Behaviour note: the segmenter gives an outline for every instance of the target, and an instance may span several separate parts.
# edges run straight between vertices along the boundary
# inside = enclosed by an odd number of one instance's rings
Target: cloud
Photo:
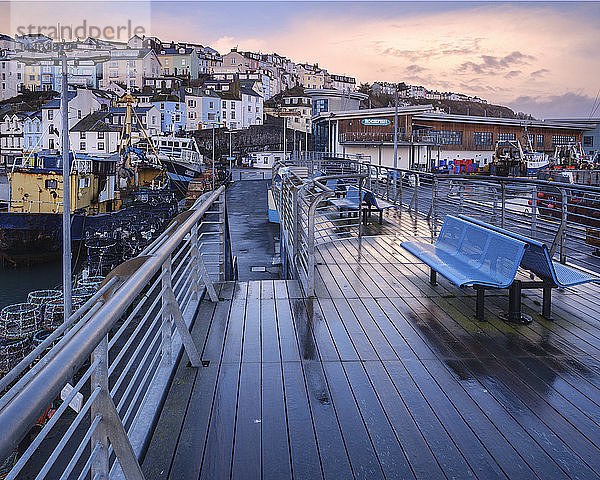
[[[504,78],[509,79],[518,77],[522,72],[521,70],[510,70],[506,75],[505,73]]]
[[[536,117],[541,118],[561,118],[573,117],[586,118],[589,116],[594,100],[591,96],[575,92],[568,92],[561,95],[554,95],[546,96],[540,95],[536,96],[528,95],[520,96],[509,103],[509,106],[515,110],[530,113]]]
[[[405,70],[410,74],[413,75],[421,73],[427,70],[428,69],[415,64],[413,64],[408,66],[407,66]]]
[[[471,61],[462,63],[458,68],[458,72],[463,72],[467,73],[471,72],[479,74],[486,73],[495,73],[509,68],[514,65],[526,64],[530,61],[536,60],[534,56],[525,54],[519,51],[514,51],[504,57],[500,57],[488,55],[481,55],[480,58],[482,61],[478,63]]]
[[[531,73],[530,76],[533,78],[539,78],[543,76],[544,74],[549,73],[549,70],[545,68],[542,68]]]

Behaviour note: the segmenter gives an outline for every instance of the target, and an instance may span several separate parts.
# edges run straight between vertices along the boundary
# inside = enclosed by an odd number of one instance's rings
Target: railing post
[[[415,177],[415,187],[414,197],[415,211],[415,215],[418,215],[418,194],[420,183],[420,174],[416,172]]]
[[[566,252],[567,228],[568,210],[568,195],[566,189],[561,189],[561,223],[560,250],[560,254],[559,259],[560,263],[565,264],[567,255]]]
[[[162,356],[161,361],[164,366],[170,366],[172,362],[172,318],[170,308],[170,299],[167,292],[171,289],[172,281],[172,258],[170,255],[162,266],[162,274],[161,287],[162,295],[161,299],[162,315],[161,329],[162,333],[161,338],[161,348]]]
[[[292,250],[292,264],[296,265],[299,246],[299,231],[298,200],[299,192],[297,188],[294,188],[292,192]]]
[[[505,183],[501,181],[501,228],[504,228],[505,222],[505,217],[506,197],[506,190]]]
[[[531,203],[532,201],[531,207],[532,205],[531,214],[531,237],[536,239],[537,221],[537,202],[538,198],[537,193],[537,187],[535,184],[533,187],[532,196]]]
[[[226,198],[224,190],[219,197],[219,218],[218,222],[219,234],[219,281],[225,281],[225,246],[226,242],[225,227],[225,206]]]
[[[100,447],[92,463],[90,473],[90,477],[104,480],[108,480],[109,470],[109,444],[106,423],[101,421],[92,435],[90,442],[93,450],[99,443]],[[98,387],[108,393],[108,340],[106,335],[101,342],[97,345],[92,354],[90,361],[92,363],[98,360],[98,364],[91,375],[90,380],[90,391],[92,392]],[[106,419],[102,397],[98,395],[90,407],[90,418],[93,419],[99,415]]]
[[[308,210],[308,229],[307,236],[308,240],[307,251],[307,297],[314,297],[315,259],[314,253],[315,245],[315,209],[313,209],[313,205],[311,205]]]

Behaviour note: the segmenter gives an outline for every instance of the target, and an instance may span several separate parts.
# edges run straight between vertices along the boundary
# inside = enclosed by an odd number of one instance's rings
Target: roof
[[[395,109],[394,107],[386,107],[382,108],[379,108],[329,112],[322,112],[313,117],[313,121],[318,121],[324,119],[328,119],[332,118],[339,119],[344,119],[370,117],[377,117],[394,115]],[[433,109],[433,105],[418,105],[414,106],[398,107],[398,115],[411,114],[422,114]]]
[[[142,114],[142,115],[147,113],[150,109],[155,108],[157,107],[153,106],[145,106],[143,107],[139,106],[137,107],[133,107],[134,112],[139,115]],[[126,107],[112,107],[108,110],[111,114],[122,115],[126,114]]]
[[[573,129],[578,130],[587,128],[583,125],[579,125],[571,123],[561,122],[550,122],[535,120],[514,119],[506,118],[489,117],[462,115],[456,115],[440,113],[424,113],[413,116],[413,121],[434,121],[452,123],[489,124],[512,126],[522,126],[546,128],[552,128]]]
[[[221,92],[216,92],[220,98],[226,100],[241,101],[241,97],[240,99],[234,92],[230,91],[219,91]]]
[[[70,129],[71,132],[91,131],[100,132],[117,132],[121,129],[111,124],[106,121],[110,114],[110,112],[104,110],[100,111],[94,112],[86,116]]]
[[[158,53],[157,51],[157,55],[189,55],[193,53],[195,49],[191,48],[186,48],[180,47],[182,48],[169,48],[161,49]],[[183,53],[179,50],[184,50],[184,52]]]
[[[182,102],[182,101],[179,96],[171,94],[160,94],[155,96],[149,100],[153,103],[168,102]]]
[[[254,90],[248,87],[242,86],[240,88],[240,92],[243,94],[251,96],[258,97],[262,98],[262,95],[261,95]]]
[[[59,109],[61,105],[61,96],[59,96],[53,99],[52,99],[42,106],[42,109]],[[77,92],[73,91],[68,91],[67,94],[67,103],[69,102],[76,96]]]

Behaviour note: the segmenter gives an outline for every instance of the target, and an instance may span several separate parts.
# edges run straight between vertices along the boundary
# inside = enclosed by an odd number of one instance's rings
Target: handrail
[[[172,317],[188,353],[197,360],[188,349],[195,351],[188,332],[181,330],[181,317],[175,302],[186,292],[178,293],[177,286],[171,286],[171,259],[177,248],[187,248],[191,261],[183,263],[193,281],[200,275],[204,284],[212,286],[205,265],[201,259],[204,253],[198,251],[198,225],[204,215],[218,213],[210,210],[218,198],[224,198],[224,187],[220,187],[169,233],[149,256],[135,258],[137,268],[109,297],[104,290],[104,301],[86,322],[80,322],[81,327],[72,336],[54,347],[51,358],[32,376],[23,384],[16,384],[8,393],[9,399],[0,411],[0,459],[7,458],[49,405],[89,358],[107,351],[106,342],[107,335],[146,287],[154,282],[158,274],[158,282],[163,281],[162,292],[168,296],[156,299],[162,302],[163,321]],[[111,443],[127,478],[141,478],[138,474],[141,470],[130,462],[123,462],[122,458],[135,452],[126,440],[114,443],[111,438]],[[102,375],[108,375],[94,372],[91,378],[102,386],[101,405],[105,405],[104,395],[108,395],[106,381],[101,380]],[[112,429],[115,421],[104,417],[110,413],[103,413],[103,421],[109,421]],[[197,295],[195,283],[187,295]],[[222,255],[218,252],[207,252],[206,255]],[[171,357],[163,356],[163,361],[171,362]],[[171,335],[170,328],[165,332],[163,327],[163,335]],[[154,312],[156,307],[152,307],[146,315]],[[106,353],[104,363],[109,359]],[[108,455],[106,448],[103,454]]]

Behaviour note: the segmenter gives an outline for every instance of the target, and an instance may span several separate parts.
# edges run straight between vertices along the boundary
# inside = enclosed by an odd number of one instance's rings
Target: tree
[[[362,83],[359,85],[358,92],[366,94],[370,94],[371,90],[371,85],[368,83]]]

